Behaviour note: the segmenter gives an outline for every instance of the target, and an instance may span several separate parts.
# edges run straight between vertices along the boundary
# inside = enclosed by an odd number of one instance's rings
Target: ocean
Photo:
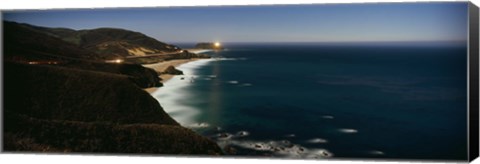
[[[467,46],[443,44],[409,44],[403,43],[381,44],[334,44],[308,43],[232,43],[224,45],[227,49],[207,53],[215,58],[195,61],[179,66],[185,75],[175,77],[165,83],[163,87],[152,94],[169,114],[182,125],[214,140],[231,156],[283,158],[325,158],[348,159],[355,158],[440,160],[463,160],[467,158]]]

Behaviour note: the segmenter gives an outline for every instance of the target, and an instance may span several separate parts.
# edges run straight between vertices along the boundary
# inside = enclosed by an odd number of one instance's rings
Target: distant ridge
[[[13,22],[3,21],[3,33],[4,59],[9,60],[13,59],[17,60],[24,59],[33,59],[42,58],[41,54],[42,55],[52,55],[52,54],[64,57],[69,57],[91,59],[99,59],[106,58],[106,56],[102,56],[96,53],[80,47],[74,44],[65,41],[60,38],[55,37],[48,33],[42,32],[45,28],[36,27],[25,24],[21,24]]]
[[[162,53],[174,52],[180,49],[179,47],[172,45],[167,44],[156,40],[141,33],[121,29],[109,28],[98,28],[100,29],[86,30],[82,30],[72,33],[63,33],[59,34],[55,33],[61,38],[66,41],[76,44],[83,48],[93,51],[99,54],[112,54],[122,56],[143,56],[147,54]]]
[[[4,20],[5,48],[8,54],[15,54],[32,55],[32,53],[40,53],[53,54],[65,56],[85,58],[96,59],[112,59],[120,57],[133,56],[143,56],[149,54],[175,52],[181,49],[176,46],[164,43],[138,32],[115,28],[102,28],[87,30],[76,30],[65,28],[49,28],[17,23]]]

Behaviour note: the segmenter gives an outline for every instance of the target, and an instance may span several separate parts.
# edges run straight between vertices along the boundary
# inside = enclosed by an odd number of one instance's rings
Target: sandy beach
[[[158,72],[163,72],[167,67],[172,66],[177,67],[182,64],[194,61],[199,60],[198,58],[195,58],[191,59],[182,59],[166,61],[158,63],[152,64],[146,64],[142,66],[153,69]],[[162,81],[160,82],[164,83],[176,75],[164,74],[163,74],[159,76],[162,78]],[[155,91],[159,88],[153,87],[151,88],[146,88],[145,90],[150,93],[156,92]]]
[[[215,50],[209,49],[185,49],[188,51],[192,53],[194,53],[198,54],[208,52],[213,51]]]
[[[162,72],[167,68],[170,66],[178,67],[179,65],[190,62],[195,61],[201,59],[199,58],[194,58],[190,59],[183,59],[171,60],[153,64],[146,64],[142,66],[153,69],[158,72]],[[207,49],[187,49],[189,52],[196,53],[198,54],[208,52],[213,50]],[[159,76],[162,78],[162,81],[160,82],[164,83],[173,77],[175,75],[164,74]],[[143,89],[150,93],[156,92],[155,91],[159,88],[153,87],[151,88],[150,88]]]

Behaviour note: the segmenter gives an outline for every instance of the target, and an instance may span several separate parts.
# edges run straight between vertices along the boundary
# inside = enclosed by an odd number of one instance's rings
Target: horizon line
[[[167,43],[191,43],[210,42],[231,43],[328,43],[378,43],[466,43],[468,42],[467,38],[466,40],[419,40],[399,41],[170,41]]]

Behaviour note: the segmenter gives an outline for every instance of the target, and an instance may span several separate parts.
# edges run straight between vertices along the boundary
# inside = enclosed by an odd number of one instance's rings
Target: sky
[[[386,3],[291,5],[229,6],[197,7],[169,7],[147,8],[121,8],[99,9],[39,10],[3,11],[3,19],[6,20],[46,27],[64,27],[78,30],[105,27],[121,28],[141,32],[158,40],[170,43],[215,41],[224,42],[373,42],[396,41],[467,41],[467,20],[468,2],[444,2],[424,3]]]

